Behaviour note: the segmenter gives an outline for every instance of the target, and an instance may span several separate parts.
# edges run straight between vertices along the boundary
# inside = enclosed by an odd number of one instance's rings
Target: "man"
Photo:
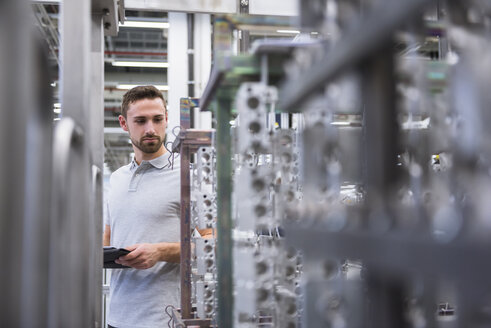
[[[120,258],[115,262],[132,268],[112,270],[110,289],[110,303],[107,323],[110,327],[125,328],[161,327],[166,321],[165,306],[170,305],[178,307],[179,303],[180,219],[180,170],[178,162],[171,164],[170,155],[163,146],[168,119],[165,101],[160,91],[152,86],[139,86],[128,91],[123,97],[122,110],[119,120],[121,127],[128,132],[133,146],[135,157],[130,164],[122,167],[111,175],[104,235],[104,244],[127,249],[130,253]]]

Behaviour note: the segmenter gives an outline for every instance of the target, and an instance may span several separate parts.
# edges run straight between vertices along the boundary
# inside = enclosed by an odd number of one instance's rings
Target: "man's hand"
[[[147,269],[153,267],[159,260],[161,256],[160,255],[159,248],[157,244],[136,244],[124,248],[130,251],[130,253],[115,260],[116,263],[138,269]]]

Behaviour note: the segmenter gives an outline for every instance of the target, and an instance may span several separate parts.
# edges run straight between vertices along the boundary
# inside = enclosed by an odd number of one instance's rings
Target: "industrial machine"
[[[215,63],[210,82],[200,102],[201,108],[215,110],[216,135],[213,151],[206,149],[203,153],[216,155],[216,171],[212,171],[215,193],[205,195],[196,188],[194,202],[198,214],[211,207],[210,199],[216,200],[217,239],[209,246],[196,242],[196,259],[199,271],[210,277],[196,280],[196,317],[213,319],[212,324],[225,327],[483,327],[489,326],[489,240],[490,152],[487,143],[489,92],[490,5],[482,1],[323,1],[300,2],[300,30],[308,35],[308,42],[269,42],[258,45],[248,54],[233,55],[226,43],[233,44],[232,31],[267,23],[242,16],[231,16],[215,20]],[[207,259],[212,269],[202,270]],[[283,24],[280,19],[266,24]],[[215,246],[216,254],[206,255]],[[204,285],[213,290],[203,292]]]

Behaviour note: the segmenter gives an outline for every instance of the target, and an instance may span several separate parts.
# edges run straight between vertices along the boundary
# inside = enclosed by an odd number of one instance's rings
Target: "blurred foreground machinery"
[[[302,4],[303,26],[316,28],[328,37],[323,49],[298,49],[294,55],[287,77],[279,92],[279,108],[284,111],[303,112],[305,124],[301,137],[303,198],[299,205],[287,206],[286,243],[303,252],[304,322],[307,327],[486,327],[490,325],[490,233],[491,224],[489,202],[491,191],[489,131],[491,97],[489,92],[491,60],[491,6],[486,1],[309,1]],[[320,4],[328,14],[319,19]]]
[[[491,266],[488,260],[491,254],[491,201],[491,150],[489,142],[491,66],[491,6],[487,1],[363,0],[300,1],[300,26],[309,42],[270,42],[257,45],[249,55],[231,55],[232,30],[263,23],[280,25],[286,23],[280,19],[236,17],[215,19],[215,67],[199,106],[206,110],[211,103],[215,112],[216,132],[210,145],[197,151],[192,201],[195,225],[217,227],[216,241],[195,240],[193,303],[198,317],[222,327],[416,327],[487,327],[491,325]]]
[[[82,0],[62,2],[60,16],[60,47],[50,49],[60,66],[59,83],[59,97],[62,110],[59,118],[55,120],[53,112],[53,78],[46,44],[34,26],[36,12],[42,7],[34,1],[20,0],[5,0],[0,2],[0,41],[4,45],[0,49],[0,112],[5,119],[0,123],[1,144],[0,152],[4,157],[0,165],[0,247],[3,251],[2,268],[0,272],[0,327],[102,327],[102,271],[102,207],[103,127],[104,35],[117,33],[118,22],[123,17],[123,4],[115,0],[101,1]]]
[[[491,324],[490,243],[491,152],[489,138],[491,94],[487,90],[491,82],[491,6],[485,1],[301,1],[301,31],[317,31],[315,44],[292,44],[293,51],[283,51],[280,56],[271,43],[260,45],[250,57],[232,56],[221,48],[225,55],[218,56],[210,84],[201,100],[205,109],[213,97],[217,123],[216,153],[217,167],[217,235],[215,308],[218,326],[253,327],[487,327]],[[222,32],[228,25],[218,19]]]

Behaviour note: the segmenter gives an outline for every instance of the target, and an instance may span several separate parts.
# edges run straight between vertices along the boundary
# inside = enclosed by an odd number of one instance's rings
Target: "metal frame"
[[[489,258],[491,243],[487,240],[471,237],[465,232],[451,241],[443,242],[434,237],[423,213],[402,211],[390,205],[394,200],[391,194],[395,189],[398,177],[395,169],[398,138],[395,105],[395,95],[394,60],[392,52],[392,35],[404,23],[417,19],[417,15],[430,1],[419,0],[415,1],[384,1],[349,32],[328,52],[320,62],[314,63],[299,75],[291,78],[283,86],[280,97],[280,109],[292,112],[303,110],[302,106],[306,101],[322,91],[330,81],[353,69],[361,74],[364,104],[365,176],[364,180],[367,192],[366,206],[348,209],[347,217],[364,222],[359,225],[349,224],[335,231],[320,227],[312,223],[326,218],[328,211],[320,206],[310,211],[290,213],[291,222],[286,226],[286,239],[289,244],[303,251],[305,258],[310,260],[359,259],[367,269],[363,284],[369,298],[369,313],[361,307],[347,309],[366,318],[365,327],[404,327],[404,288],[409,279],[415,278],[424,282],[426,293],[435,293],[434,282],[451,281],[455,283],[458,306],[455,325],[459,327],[481,326],[486,324],[477,319],[480,307],[485,299],[483,290],[489,290],[491,267],[484,259]],[[428,326],[435,326],[436,301],[425,294],[425,317]],[[403,227],[397,227],[398,220],[411,215],[416,215],[411,224]],[[387,225],[378,229],[371,225],[375,222]],[[330,287],[329,282],[323,281],[324,286]],[[384,16],[379,15],[383,6]]]
[[[161,1],[157,0],[125,0],[125,8],[132,10],[147,10],[170,11],[186,12],[230,14],[237,12],[237,0],[221,0],[217,1],[211,0],[190,0],[186,1],[176,0]]]
[[[3,249],[10,249],[4,260],[5,269],[0,272],[0,282],[5,282],[0,303],[0,323],[10,327],[101,327],[102,217],[102,179],[103,65],[103,21],[118,18],[117,10],[97,11],[97,5],[102,4],[117,8],[117,0],[95,1],[85,0],[64,2],[61,7],[61,85],[60,94],[63,111],[61,120],[54,125],[48,59],[45,44],[33,32],[30,3],[59,3],[59,1],[38,1],[16,0],[1,2],[1,30],[10,32],[1,36],[3,43],[11,45],[1,50],[0,79],[3,100],[2,112],[9,113],[10,121],[2,126],[2,136],[6,140],[12,136],[17,136],[0,149],[10,158],[2,164],[0,199],[0,244]],[[32,94],[29,98],[20,94],[31,89]]]
[[[282,52],[275,48],[273,53],[231,56],[233,43],[232,33],[234,29],[253,29],[259,26],[291,26],[291,19],[283,17],[259,17],[238,15],[215,18],[214,31],[215,67],[213,67],[210,80],[206,87],[200,100],[200,110],[207,110],[211,103],[216,117],[217,183],[217,289],[218,309],[217,324],[221,327],[233,327],[233,311],[234,303],[232,277],[233,267],[232,242],[232,222],[231,195],[232,189],[231,138],[230,121],[234,113],[234,100],[240,84],[247,81],[260,81],[262,77],[262,68],[267,66],[267,80],[273,83],[283,76],[283,61],[287,59],[281,56]]]
[[[204,328],[211,327],[211,320],[209,319],[183,319],[180,312],[176,309],[172,309],[171,311],[172,315],[172,320],[173,320],[176,327],[177,328],[183,328],[192,326],[193,327],[202,327]]]
[[[0,48],[0,95],[4,101],[0,105],[0,112],[9,118],[1,123],[0,136],[4,141],[0,146],[0,151],[7,157],[0,165],[0,246],[4,251],[2,268],[0,272],[0,321],[3,327],[30,327],[35,326],[46,327],[48,304],[46,300],[49,294],[48,284],[49,236],[51,189],[52,147],[52,121],[53,117],[51,100],[52,90],[49,86],[48,53],[46,48],[33,32],[31,10],[28,1],[18,0],[7,0],[0,3],[0,42],[8,46]],[[22,95],[27,89],[31,94],[27,97]]]
[[[180,228],[181,232],[180,247],[181,247],[180,264],[181,286],[181,312],[180,316],[183,321],[190,325],[196,320],[192,319],[191,314],[192,307],[191,300],[191,215],[191,202],[190,193],[191,189],[190,172],[190,161],[192,154],[196,152],[201,146],[210,146],[214,136],[214,130],[200,130],[190,129],[190,114],[192,109],[199,106],[198,99],[182,98],[180,114],[181,120],[181,130],[174,143],[172,151],[180,153],[181,163],[181,224]],[[210,320],[205,320],[201,322],[210,322]]]

